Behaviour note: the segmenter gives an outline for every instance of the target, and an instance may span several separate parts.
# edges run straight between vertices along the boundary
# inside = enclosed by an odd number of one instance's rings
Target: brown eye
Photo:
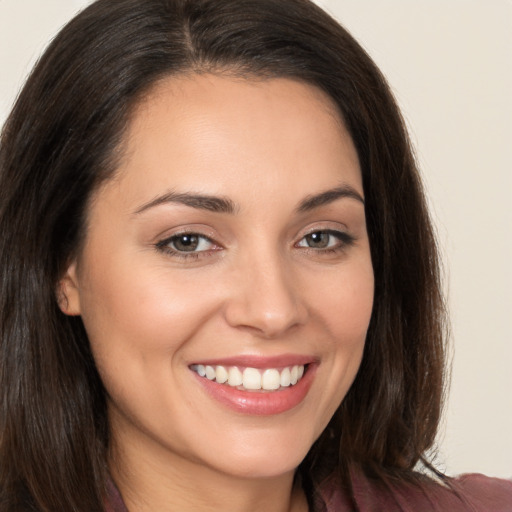
[[[191,252],[196,251],[199,245],[199,238],[197,235],[189,234],[185,234],[173,238],[171,241],[173,248],[179,251],[187,252]]]
[[[161,247],[165,246],[174,251],[182,253],[196,253],[210,250],[214,245],[212,241],[206,237],[195,233],[183,233],[172,237],[159,244]]]
[[[315,232],[308,235],[304,237],[304,239],[308,247],[321,249],[329,247],[332,238],[335,240],[332,234],[322,231],[318,231],[320,232]]]

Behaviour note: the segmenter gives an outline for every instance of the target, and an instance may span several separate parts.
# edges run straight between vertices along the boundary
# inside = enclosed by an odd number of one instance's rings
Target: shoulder
[[[123,501],[120,493],[113,481],[110,478],[107,482],[107,494],[105,502],[105,512],[128,512],[126,507]]]
[[[390,481],[386,483],[370,479],[358,473],[352,473],[352,490],[355,504],[360,512],[444,512],[448,510],[452,512],[512,512],[512,481],[488,477],[478,474],[464,475],[458,478],[448,480],[447,485],[442,485],[431,480],[426,480],[415,483]],[[329,478],[317,489],[317,506],[314,512],[351,512],[354,507],[342,487],[335,478]]]
[[[454,486],[456,490],[460,488],[460,493],[468,499],[477,511],[512,512],[512,480],[507,480],[489,477],[479,474],[466,474],[454,480]]]

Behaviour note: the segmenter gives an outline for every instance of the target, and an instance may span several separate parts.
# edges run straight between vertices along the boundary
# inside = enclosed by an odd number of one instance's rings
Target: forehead
[[[124,141],[123,154],[117,178],[134,182],[138,193],[145,192],[150,197],[153,188],[183,188],[212,193],[229,194],[230,190],[251,195],[273,182],[288,180],[291,193],[294,185],[323,176],[321,170],[333,180],[343,181],[347,179],[361,188],[359,165],[355,148],[334,102],[321,89],[299,81],[281,78],[267,79],[245,79],[207,74],[165,78],[159,82],[139,103],[134,110]],[[320,188],[332,185],[318,183]]]
[[[338,107],[329,95],[317,86],[298,79],[282,77],[269,78],[250,75],[244,76],[235,75],[228,72],[222,73],[196,73],[192,72],[166,77],[156,82],[138,102],[134,111],[134,117],[142,116],[155,106],[172,105],[174,113],[178,115],[193,105],[198,108],[211,107],[215,104],[228,105],[250,98],[252,105],[263,104],[272,101],[276,104],[285,104],[293,95],[293,103],[299,108],[307,105],[322,110],[325,114],[330,115],[335,123],[342,121]]]

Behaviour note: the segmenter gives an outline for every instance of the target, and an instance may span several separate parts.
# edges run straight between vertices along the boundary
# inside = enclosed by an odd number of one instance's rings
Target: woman
[[[434,442],[444,390],[444,309],[439,287],[436,247],[419,179],[401,118],[383,77],[357,43],[319,8],[304,0],[98,0],[78,16],[56,38],[34,70],[5,125],[0,155],[1,297],[1,510],[263,510],[504,510],[511,509],[512,484],[478,477],[452,482],[436,472],[426,457]],[[417,472],[418,463],[435,473],[441,484]]]

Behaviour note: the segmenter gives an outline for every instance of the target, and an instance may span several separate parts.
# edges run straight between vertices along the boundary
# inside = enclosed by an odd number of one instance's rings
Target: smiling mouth
[[[200,376],[211,381],[243,391],[279,391],[296,385],[302,378],[306,370],[308,365],[295,365],[282,368],[271,368],[261,369],[249,367],[241,368],[237,366],[209,365],[195,364],[189,367]]]

